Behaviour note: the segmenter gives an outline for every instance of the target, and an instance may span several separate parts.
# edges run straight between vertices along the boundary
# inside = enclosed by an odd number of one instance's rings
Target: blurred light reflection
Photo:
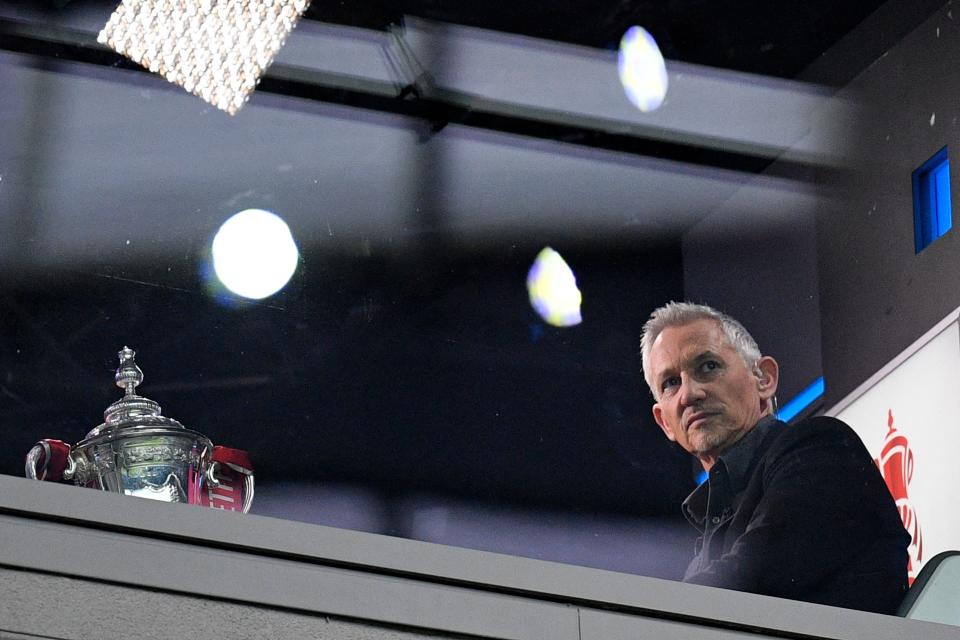
[[[618,66],[620,81],[630,102],[643,112],[650,112],[661,106],[668,88],[668,78],[664,59],[653,37],[641,27],[633,26],[627,30],[621,40],[618,58]]]
[[[295,272],[299,256],[298,249],[287,224],[278,216],[268,211],[257,209],[247,209],[232,216],[220,227],[212,242],[213,267],[218,279],[230,291],[240,296],[251,299],[262,299],[274,294],[285,286]]]
[[[538,255],[528,274],[527,285],[531,305],[544,321],[553,326],[560,327],[572,326],[582,322],[580,307],[583,297],[577,286],[574,273],[561,256],[550,247],[545,247]]]

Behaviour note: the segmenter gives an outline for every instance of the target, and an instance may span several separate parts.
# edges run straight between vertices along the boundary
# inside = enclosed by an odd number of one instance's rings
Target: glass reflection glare
[[[618,66],[620,81],[630,102],[643,112],[650,112],[661,106],[668,88],[668,78],[664,59],[653,37],[641,27],[633,26],[627,30],[621,40],[618,58]]]
[[[270,212],[258,209],[248,209],[231,216],[220,228],[212,241],[212,254],[214,270],[221,283],[230,291],[240,296],[251,299],[262,299],[274,294],[285,286],[295,271],[299,257],[298,250],[288,226],[280,217]]]
[[[582,295],[577,286],[574,273],[561,256],[550,247],[545,247],[538,255],[528,274],[527,287],[532,306],[544,321],[553,326],[566,327],[578,324],[582,321],[580,309]]]

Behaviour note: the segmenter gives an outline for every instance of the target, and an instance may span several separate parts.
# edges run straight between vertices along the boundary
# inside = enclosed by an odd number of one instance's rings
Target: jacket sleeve
[[[731,523],[743,532],[728,547],[729,551],[697,573],[687,577],[686,582],[754,592],[789,598],[804,594],[863,552],[878,535],[889,535],[890,528],[884,526],[895,513],[895,506],[877,469],[858,436],[846,424],[831,418],[815,418],[788,429],[764,456],[744,495],[744,501],[754,501],[756,506],[746,517],[746,523]]]

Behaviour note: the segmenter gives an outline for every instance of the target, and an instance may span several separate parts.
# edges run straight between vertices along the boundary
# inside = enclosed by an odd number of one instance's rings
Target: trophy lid
[[[124,397],[111,404],[104,412],[104,423],[95,428],[88,433],[85,440],[104,435],[109,432],[118,432],[136,428],[157,427],[185,430],[184,426],[176,420],[162,416],[160,405],[154,401],[136,394],[136,388],[144,379],[143,373],[135,361],[135,351],[125,346],[118,354],[120,363],[115,375],[116,385],[125,391]]]

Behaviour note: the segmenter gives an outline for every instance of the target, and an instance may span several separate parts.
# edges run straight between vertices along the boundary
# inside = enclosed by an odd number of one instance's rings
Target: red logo
[[[879,458],[874,460],[878,467],[895,502],[906,530],[910,533],[912,540],[908,548],[908,580],[911,585],[917,574],[923,558],[922,535],[919,523],[908,495],[908,487],[912,479],[914,464],[914,458],[906,437],[895,428],[892,410],[888,410],[888,431]]]

